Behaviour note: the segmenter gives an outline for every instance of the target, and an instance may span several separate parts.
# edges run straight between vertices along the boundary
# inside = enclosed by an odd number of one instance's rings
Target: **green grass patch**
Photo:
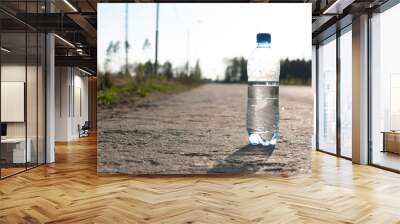
[[[98,104],[103,105],[112,105],[117,103],[121,101],[124,97],[135,96],[145,97],[153,93],[171,93],[175,92],[190,89],[200,84],[196,83],[191,83],[174,81],[160,80],[147,80],[140,83],[133,82],[129,82],[118,86],[114,86],[100,91],[98,92],[97,97]]]

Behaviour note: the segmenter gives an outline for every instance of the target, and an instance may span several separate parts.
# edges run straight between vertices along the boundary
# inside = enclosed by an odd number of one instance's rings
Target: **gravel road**
[[[280,139],[275,149],[258,148],[247,145],[247,134],[245,125],[247,85],[235,84],[206,84],[189,91],[168,95],[154,95],[147,98],[130,100],[111,108],[98,108],[98,173],[122,173],[135,175],[148,174],[261,174],[289,176],[294,174],[310,172],[313,101],[312,91],[310,87],[291,86],[280,86]]]

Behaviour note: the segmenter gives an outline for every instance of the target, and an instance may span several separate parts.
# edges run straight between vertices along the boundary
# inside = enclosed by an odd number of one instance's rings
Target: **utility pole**
[[[159,23],[159,3],[157,3],[156,8],[156,25],[155,42],[155,74],[157,78],[158,76],[158,39]]]
[[[127,76],[129,73],[128,64],[129,66],[128,59],[128,50],[129,46],[128,41],[128,17],[129,5],[130,4],[126,3],[125,8],[125,72]]]

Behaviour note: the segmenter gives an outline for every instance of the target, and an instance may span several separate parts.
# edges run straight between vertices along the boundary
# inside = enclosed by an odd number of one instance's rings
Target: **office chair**
[[[87,137],[89,134],[90,124],[89,126],[89,121],[85,121],[85,122],[82,126],[81,128],[79,124],[78,126],[79,132],[79,138],[82,137]]]

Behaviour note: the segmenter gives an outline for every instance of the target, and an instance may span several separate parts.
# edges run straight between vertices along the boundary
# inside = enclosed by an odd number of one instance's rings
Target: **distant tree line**
[[[281,62],[280,81],[284,84],[292,84],[311,85],[311,68],[312,70],[311,60],[298,59],[294,60],[290,60],[286,58],[287,59],[281,60]]]
[[[200,81],[202,78],[202,73],[199,60],[198,60],[194,67],[188,68],[188,62],[184,66],[178,67],[174,67],[171,62],[167,61],[160,65],[158,65],[157,72],[155,70],[155,64],[150,61],[143,63],[137,63],[132,66],[128,75],[133,76],[139,80],[160,78],[170,80],[174,79],[177,80],[187,80]]]
[[[155,70],[155,64],[149,60],[148,62],[142,63],[129,64],[127,69],[126,65],[122,66],[117,72],[101,72],[98,77],[99,79],[100,89],[104,89],[112,86],[115,84],[115,80],[125,80],[130,79],[138,83],[151,79],[156,79],[173,80],[187,82],[198,82],[202,81],[202,72],[199,61],[196,62],[195,66],[188,69],[188,65],[187,62],[184,66],[178,67],[174,67],[171,62],[167,61],[160,65],[158,65],[157,74]]]
[[[104,62],[104,71],[100,72],[98,77],[99,81],[99,89],[105,89],[120,83],[124,83],[132,81],[138,83],[151,79],[155,79],[174,80],[188,82],[200,82],[202,79],[202,72],[199,59],[197,60],[194,67],[189,67],[188,63],[182,66],[175,66],[169,61],[157,65],[157,72],[155,63],[149,60],[143,63],[134,63],[122,66],[116,71],[112,71],[111,67],[120,49],[120,41],[115,42],[110,42],[110,43],[106,51],[106,58]]]
[[[311,85],[311,61],[302,59],[290,60],[287,58],[280,61],[280,82],[283,84]],[[230,59],[226,60],[227,68],[226,66],[223,82],[228,83],[246,83],[248,78],[247,73],[247,60],[242,57],[235,57]]]

